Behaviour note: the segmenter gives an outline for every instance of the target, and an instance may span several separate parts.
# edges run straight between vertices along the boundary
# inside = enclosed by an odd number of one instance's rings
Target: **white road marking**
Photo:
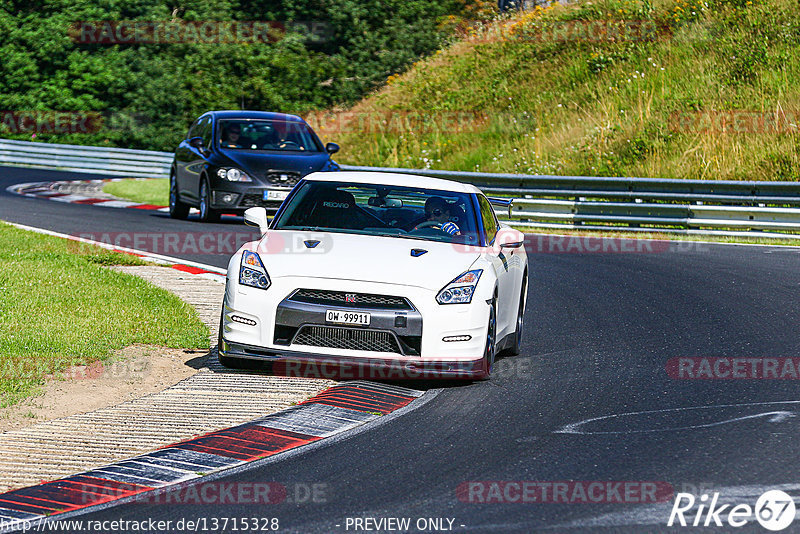
[[[796,416],[796,412],[786,411],[773,411],[732,418],[712,423],[653,429],[630,429],[619,431],[589,431],[581,430],[580,427],[596,421],[609,420],[642,415],[678,412],[685,412],[697,410],[709,410],[723,408],[752,407],[777,405],[800,404],[800,401],[777,401],[771,402],[732,404],[676,408],[614,414],[591,418],[575,423],[570,423],[553,433],[586,435],[609,434],[625,434],[658,432],[704,428],[718,426],[744,420],[766,417],[770,423],[780,423]]]
[[[198,268],[225,276],[228,273],[226,269],[174,257],[157,254],[151,252],[116,246],[110,244],[87,239],[30,226],[4,221],[9,224],[20,229],[61,238],[95,245],[105,249],[131,253],[138,255],[149,261],[179,265],[185,265]],[[211,278],[213,280],[220,281],[219,279]]]

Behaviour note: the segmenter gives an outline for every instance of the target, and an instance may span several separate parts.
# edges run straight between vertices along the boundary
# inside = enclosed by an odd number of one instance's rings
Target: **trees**
[[[0,126],[0,136],[29,140],[35,132],[37,140],[83,144],[110,145],[169,151],[179,142],[192,118],[209,109],[260,109],[299,113],[353,102],[385,81],[387,76],[401,70],[416,59],[439,48],[445,35],[436,23],[443,15],[467,12],[466,0],[431,1],[425,0],[238,0],[186,1],[178,8],[153,0],[97,4],[87,0],[26,1],[3,1],[0,6],[0,110],[17,112],[44,110],[96,113],[104,117],[96,131],[64,133]],[[274,42],[204,43],[200,42],[104,44],[82,42],[74,26],[80,21],[120,21],[124,20],[173,22],[210,21],[303,21],[311,24],[286,24]]]

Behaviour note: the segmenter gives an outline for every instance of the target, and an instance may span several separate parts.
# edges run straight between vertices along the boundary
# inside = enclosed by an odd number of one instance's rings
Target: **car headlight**
[[[439,304],[455,304],[470,303],[474,294],[476,286],[483,271],[479,269],[466,272],[455,279],[442,289],[438,294],[436,299]]]
[[[266,270],[258,254],[250,251],[244,251],[241,261],[239,284],[266,290],[270,287],[271,282]]]
[[[225,179],[232,182],[252,182],[252,179],[244,172],[237,168],[220,168],[217,172],[218,177]]]

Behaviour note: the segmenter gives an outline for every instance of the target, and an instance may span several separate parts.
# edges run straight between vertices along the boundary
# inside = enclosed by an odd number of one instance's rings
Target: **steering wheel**
[[[436,221],[425,221],[416,225],[411,231],[412,231],[425,228],[438,226],[442,224],[441,223]]]
[[[291,148],[293,147],[300,148],[299,144],[293,141],[284,140],[278,144],[279,148]]]

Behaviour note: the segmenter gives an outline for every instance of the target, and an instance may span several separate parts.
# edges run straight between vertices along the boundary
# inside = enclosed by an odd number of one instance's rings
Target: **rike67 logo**
[[[710,501],[708,495],[704,494],[698,500],[691,493],[678,493],[675,500],[667,525],[671,527],[677,522],[680,526],[714,526],[721,527],[725,525],[736,528],[741,527],[755,520],[764,528],[771,531],[780,531],[785,529],[794,521],[796,508],[793,498],[785,492],[778,490],[771,490],[761,495],[756,502],[754,507],[745,503],[734,504],[730,503],[719,504],[720,493],[714,493]],[[696,503],[698,507],[694,510]]]

